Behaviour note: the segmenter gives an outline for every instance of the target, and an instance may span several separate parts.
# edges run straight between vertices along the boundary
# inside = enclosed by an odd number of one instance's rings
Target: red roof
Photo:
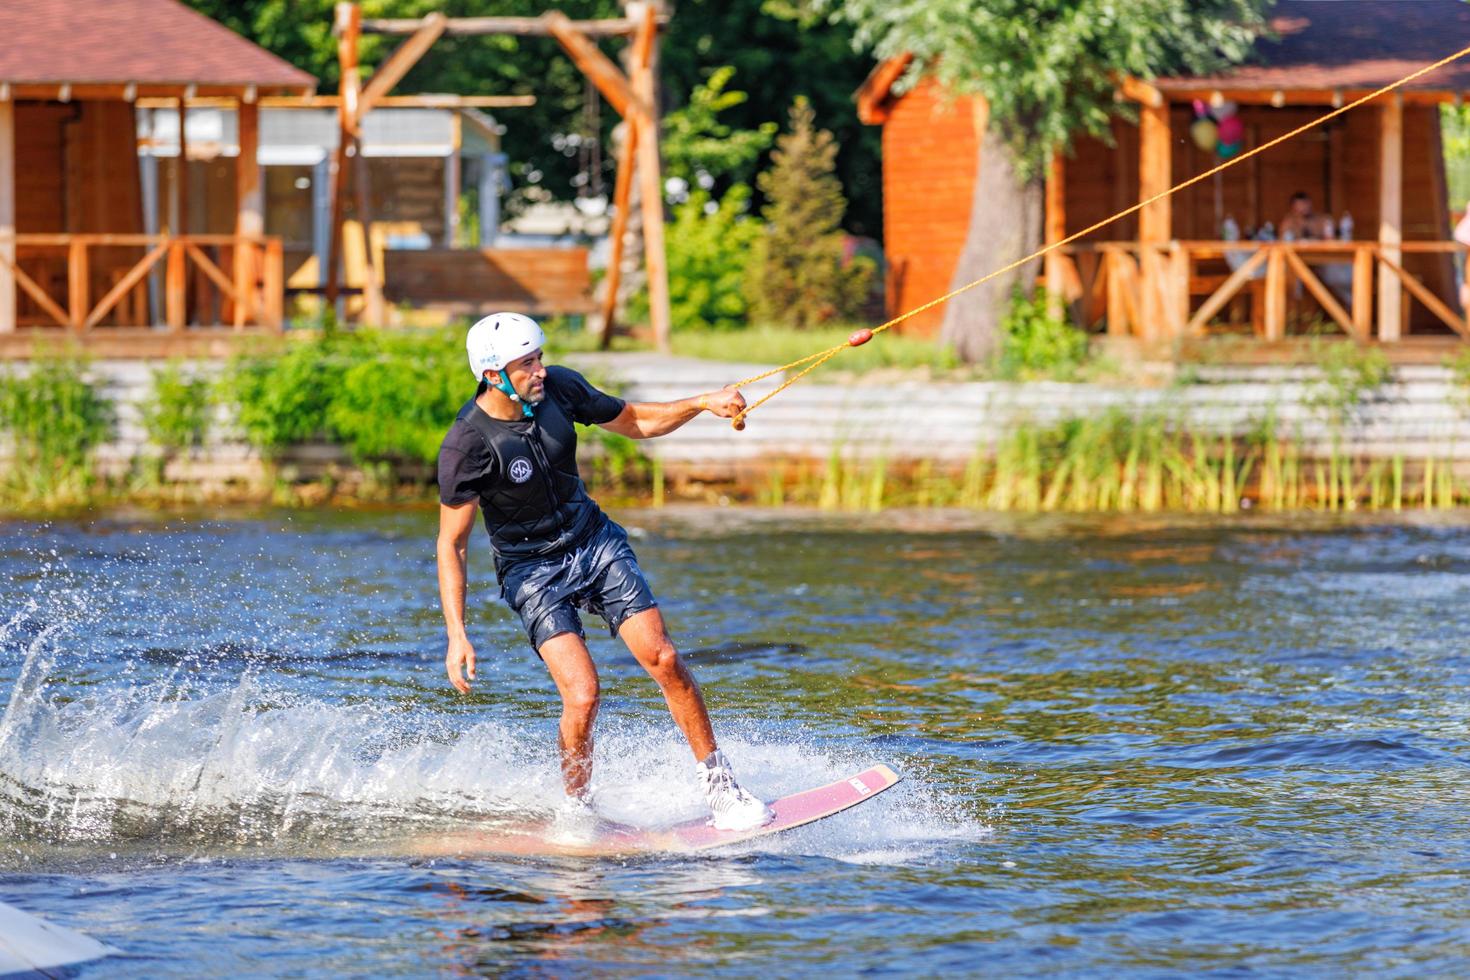
[[[1248,63],[1206,78],[1160,77],[1154,83],[1164,91],[1208,87],[1254,90],[1375,89],[1399,79],[1470,44],[1470,5],[1460,0],[1282,0],[1271,9],[1270,28],[1276,38],[1262,37],[1255,46],[1255,57]],[[1470,57],[1447,65],[1404,87],[1409,90],[1470,91]]]
[[[296,93],[313,90],[316,79],[207,17],[173,0],[2,0],[0,12],[0,82],[15,84],[99,84],[256,86],[258,90]]]

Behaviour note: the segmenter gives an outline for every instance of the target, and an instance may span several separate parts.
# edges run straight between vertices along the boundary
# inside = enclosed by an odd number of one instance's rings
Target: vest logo
[[[531,478],[533,470],[530,460],[525,457],[517,457],[509,464],[508,473],[513,482],[518,484],[526,482]]]

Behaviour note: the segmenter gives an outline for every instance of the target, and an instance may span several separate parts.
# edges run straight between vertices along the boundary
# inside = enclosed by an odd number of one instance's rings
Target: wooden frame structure
[[[357,148],[363,119],[443,35],[474,36],[505,34],[553,37],[629,127],[618,156],[605,298],[602,307],[602,344],[611,343],[634,177],[638,178],[652,326],[659,349],[668,350],[671,315],[666,262],[654,60],[661,18],[652,2],[629,3],[627,19],[574,21],[554,9],[536,18],[506,17],[450,18],[435,12],[417,20],[363,19],[357,2],[341,2],[336,5],[336,30],[342,82],[339,103],[340,141],[331,166],[332,221],[327,294],[329,303],[337,300],[347,162],[355,159],[354,181],[359,217],[366,232],[371,220],[367,212],[366,171]],[[363,31],[406,37],[364,85],[360,77],[358,41]],[[632,37],[631,78],[595,46],[596,37]],[[367,317],[383,322],[382,272],[370,258],[365,296]]]
[[[0,10],[6,44],[0,55],[0,357],[28,357],[38,344],[83,340],[90,350],[106,347],[117,356],[158,356],[215,345],[250,328],[274,333],[283,327],[282,243],[263,234],[263,190],[258,159],[259,103],[265,97],[310,95],[316,80],[208,18],[165,0],[112,0],[77,18],[78,6],[68,0],[34,0]],[[144,232],[144,183],[137,161],[136,107],[139,100],[166,101],[182,115],[190,99],[226,100],[238,108],[239,152],[233,175],[232,230],[217,234],[190,234],[187,180],[177,180],[169,227]],[[179,157],[187,159],[186,138],[181,128]],[[193,60],[178,53],[190,50],[203,53]]]

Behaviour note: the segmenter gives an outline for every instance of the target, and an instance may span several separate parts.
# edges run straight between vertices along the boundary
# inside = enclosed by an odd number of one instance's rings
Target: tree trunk
[[[1044,200],[1042,178],[1024,178],[1008,146],[985,122],[986,113],[977,110],[976,125],[984,130],[977,151],[978,158],[968,233],[950,288],[957,289],[1038,249],[1042,243]],[[1028,293],[1034,288],[1039,264],[1034,261],[947,301],[940,336],[967,363],[985,362],[997,351],[1000,329],[1016,285]]]

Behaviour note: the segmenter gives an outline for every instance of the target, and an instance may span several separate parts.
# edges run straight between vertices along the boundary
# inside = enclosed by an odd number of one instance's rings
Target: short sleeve
[[[626,404],[624,400],[601,391],[591,385],[580,373],[561,366],[547,367],[547,390],[575,422],[586,425],[601,424],[611,421],[621,413]]]
[[[481,451],[477,451],[473,440],[466,438],[466,431],[458,421],[450,430],[440,448],[437,464],[437,478],[440,502],[448,506],[457,506],[476,500],[480,494],[480,488],[490,473],[493,457],[480,446]]]

